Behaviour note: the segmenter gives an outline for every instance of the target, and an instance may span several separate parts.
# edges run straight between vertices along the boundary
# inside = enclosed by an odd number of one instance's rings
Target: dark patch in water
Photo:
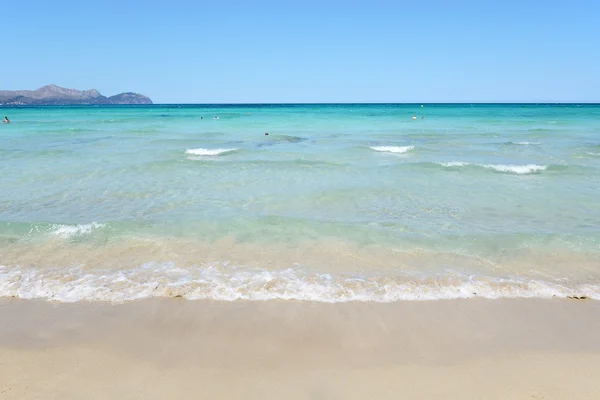
[[[300,143],[309,140],[308,138],[298,137],[299,136],[278,135],[274,135],[266,137],[266,141],[258,144],[257,147],[272,146],[277,144],[292,143]]]
[[[307,138],[300,137],[294,136],[281,135],[277,136],[273,136],[276,141],[293,143],[297,143],[308,140]]]

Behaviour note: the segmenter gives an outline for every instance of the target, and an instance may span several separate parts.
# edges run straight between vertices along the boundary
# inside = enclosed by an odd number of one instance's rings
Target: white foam
[[[506,165],[498,164],[496,165],[483,165],[484,168],[488,168],[496,170],[496,171],[513,173],[518,174],[529,174],[539,172],[545,170],[548,166],[532,164],[522,165]]]
[[[95,229],[101,228],[105,226],[104,224],[93,222],[88,224],[74,225],[53,225],[51,233],[57,236],[64,238],[69,238],[75,236],[83,235],[91,233]]]
[[[518,165],[490,164],[475,164],[466,162],[458,161],[454,161],[450,162],[440,162],[436,164],[446,167],[454,167],[475,166],[484,168],[491,169],[501,172],[511,173],[518,174],[530,174],[539,172],[547,169],[547,166],[534,164]]]
[[[204,156],[216,156],[232,152],[237,150],[237,148],[226,148],[212,149],[198,148],[196,149],[187,149],[185,152],[186,154]]]
[[[374,147],[370,147],[370,149],[380,152],[387,152],[400,154],[405,153],[414,149],[414,146],[372,146]]]
[[[600,153],[590,152],[586,153],[589,155],[596,156],[600,156]]]
[[[458,161],[452,161],[454,162],[439,163],[437,164],[441,165],[445,167],[461,167],[471,165],[471,163]]]
[[[36,299],[41,298],[60,302],[91,301],[121,302],[152,297],[182,297],[188,299],[207,299],[223,301],[244,300],[296,300],[333,303],[357,301],[366,302],[384,302],[467,298],[480,297],[491,299],[504,298],[542,298],[580,296],[600,300],[600,284],[568,284],[563,280],[555,282],[520,278],[493,278],[453,275],[416,278],[408,275],[392,277],[369,277],[308,273],[298,268],[281,270],[239,269],[222,265],[182,269],[171,264],[155,265],[148,264],[138,268],[122,270],[87,270],[81,267],[41,270],[33,268],[10,268],[0,266],[0,297],[9,296],[26,299]]]
[[[510,142],[511,144],[527,146],[532,146],[541,145],[541,142],[535,142],[522,141],[518,142]]]

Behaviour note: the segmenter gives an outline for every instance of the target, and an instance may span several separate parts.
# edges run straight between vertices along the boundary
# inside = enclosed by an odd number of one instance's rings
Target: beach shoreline
[[[0,399],[11,399],[197,398],[326,399],[392,398],[531,399],[593,399],[600,393],[600,340],[599,301],[557,299],[476,299],[382,303],[326,303],[287,301],[243,301],[227,302],[174,299],[149,299],[118,304],[95,302],[60,303],[3,298],[0,305]]]

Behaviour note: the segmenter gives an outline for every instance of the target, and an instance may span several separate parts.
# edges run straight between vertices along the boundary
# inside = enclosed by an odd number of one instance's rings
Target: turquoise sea
[[[334,302],[448,299],[481,296],[489,298],[520,297],[585,296],[600,300],[600,105],[466,104],[334,104],[330,105],[186,105],[0,108],[0,117],[9,116],[11,124],[0,124],[0,296],[68,301],[95,300],[116,302],[155,296],[233,300],[291,299]]]

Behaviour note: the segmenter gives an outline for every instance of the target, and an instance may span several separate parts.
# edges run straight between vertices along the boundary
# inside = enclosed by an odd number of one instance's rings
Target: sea
[[[0,107],[0,117],[8,116],[12,123],[0,125],[0,296],[63,302],[84,301],[120,302],[155,297],[219,300],[287,300],[325,302],[383,302],[471,298],[528,298],[581,297],[600,300],[600,104],[265,104],[261,105],[187,105]]]

